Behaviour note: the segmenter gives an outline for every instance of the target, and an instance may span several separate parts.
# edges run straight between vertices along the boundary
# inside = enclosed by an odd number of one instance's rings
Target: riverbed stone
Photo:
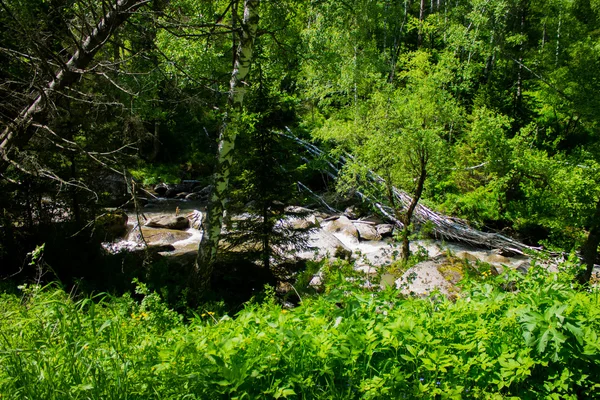
[[[357,230],[359,234],[359,239],[366,241],[374,241],[381,240],[381,235],[377,231],[376,227],[368,223],[364,223],[356,221],[353,224]]]
[[[335,233],[343,233],[347,235],[351,236],[355,238],[359,238],[359,234],[357,229],[352,222],[348,218],[344,216],[340,216],[340,217],[327,223],[324,227],[324,231]]]
[[[443,275],[438,268],[444,261],[444,257],[422,262],[410,268],[395,282],[396,286],[403,294],[407,295],[426,296],[437,290],[441,293],[447,295],[455,291],[454,287]]]
[[[292,230],[306,230],[314,228],[319,228],[320,225],[315,215],[311,215],[304,218],[290,218],[289,220]]]
[[[150,246],[168,244],[172,244],[176,242],[190,238],[192,235],[189,233],[184,231],[158,228],[154,228],[143,226],[141,229],[144,238],[149,247]],[[128,240],[140,242],[141,240],[140,234],[138,229],[134,229],[129,235]]]
[[[383,238],[387,237],[391,237],[393,235],[394,227],[392,224],[380,224],[376,226],[377,233]]]
[[[163,216],[159,216],[151,218],[144,225],[148,227],[182,230],[188,229],[190,225],[190,221],[186,217],[182,216],[170,216],[167,215]]]

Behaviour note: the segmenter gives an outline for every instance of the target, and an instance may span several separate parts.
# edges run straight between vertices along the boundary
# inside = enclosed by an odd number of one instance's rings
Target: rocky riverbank
[[[342,214],[332,215],[299,207],[289,207],[285,210],[291,215],[304,214],[302,218],[290,216],[279,222],[291,229],[308,229],[307,248],[303,250],[285,249],[289,257],[282,263],[296,265],[310,261],[344,259],[352,262],[354,269],[362,274],[366,286],[373,281],[381,282],[381,285],[394,285],[407,294],[422,295],[438,290],[445,294],[453,294],[457,282],[462,278],[460,263],[469,263],[475,267],[484,263],[492,273],[502,273],[506,267],[524,272],[528,270],[531,260],[524,256],[506,256],[494,249],[480,249],[457,243],[448,243],[432,240],[415,240],[411,242],[411,252],[418,255],[422,261],[407,270],[390,273],[389,266],[398,262],[402,247],[394,238],[394,226],[374,216],[359,216],[351,208]],[[188,200],[157,199],[154,203],[144,208],[142,213],[129,213],[128,218],[128,233],[122,240],[102,244],[108,253],[131,252],[149,252],[162,259],[172,268],[189,268],[195,259],[202,236],[201,225],[205,211],[202,203]],[[293,282],[296,276],[291,272],[277,277],[282,283],[278,286],[285,287],[285,282]],[[318,272],[311,281],[311,285],[318,290],[322,284],[322,275]],[[234,216],[232,220],[247,218],[248,216]]]

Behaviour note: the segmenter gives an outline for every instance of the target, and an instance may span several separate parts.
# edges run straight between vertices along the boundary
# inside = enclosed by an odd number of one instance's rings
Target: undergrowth
[[[460,295],[453,302],[438,294],[425,299],[403,298],[393,287],[379,292],[361,289],[358,283],[335,278],[320,296],[304,298],[300,306],[292,310],[282,309],[271,295],[259,303],[250,303],[234,317],[200,310],[190,322],[167,308],[159,296],[138,282],[137,295],[118,297],[103,295],[76,300],[56,286],[22,286],[20,295],[0,293],[0,399],[101,399],[318,398],[336,399],[441,398],[460,399],[541,398],[562,399],[593,398],[600,388],[600,377],[596,372],[600,366],[600,312],[598,292],[574,286],[571,273],[552,274],[534,266],[526,277],[515,274],[467,280]]]

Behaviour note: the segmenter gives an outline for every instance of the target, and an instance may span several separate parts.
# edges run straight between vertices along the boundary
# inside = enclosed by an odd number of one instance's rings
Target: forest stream
[[[364,284],[370,287],[372,277],[377,276],[381,286],[392,285],[412,294],[426,294],[436,289],[444,293],[452,292],[451,288],[459,279],[454,271],[448,271],[448,259],[452,258],[467,261],[475,265],[481,262],[488,263],[499,273],[505,268],[516,269],[526,273],[531,260],[525,256],[503,256],[496,250],[478,248],[465,244],[429,239],[416,239],[411,241],[411,253],[417,255],[420,262],[402,273],[387,271],[400,259],[401,243],[393,238],[393,226],[373,216],[351,219],[344,215],[330,215],[303,208],[307,215],[301,218],[287,217],[279,223],[290,224],[294,227],[310,227],[307,237],[307,248],[299,250],[289,247],[286,262],[299,262],[342,259],[353,260],[353,268],[364,276]],[[138,212],[128,211],[127,235],[120,240],[103,243],[103,247],[110,253],[138,251],[145,248],[138,226],[138,217],[142,226],[141,231],[148,246],[167,260],[179,259],[178,263],[191,263],[194,259],[203,234],[199,223],[205,212],[205,202],[159,198]],[[166,223],[184,222],[175,229],[163,227],[149,227],[151,220]],[[321,275],[317,272],[311,281],[311,286],[318,287],[321,283]],[[249,216],[242,214],[231,216],[232,224]]]

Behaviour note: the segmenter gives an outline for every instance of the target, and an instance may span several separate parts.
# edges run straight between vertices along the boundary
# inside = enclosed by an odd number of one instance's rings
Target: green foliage
[[[128,296],[117,298],[104,295],[76,300],[57,287],[22,286],[22,296],[0,293],[0,392],[7,398],[55,399],[156,398],[403,398],[592,398],[600,387],[598,377],[593,373],[600,364],[598,293],[572,288],[572,274],[553,274],[534,266],[526,277],[511,274],[467,282],[454,302],[436,296],[425,299],[402,298],[393,288],[371,293],[335,271],[340,266],[331,265],[327,271],[331,283],[322,297],[306,297],[299,308],[284,311],[271,300],[247,305],[235,318],[203,310],[187,323],[166,307],[158,295],[139,283],[136,292],[141,301]],[[516,291],[506,292],[500,288],[510,283]]]
[[[149,164],[130,170],[131,175],[145,186],[155,185],[162,182],[165,183],[179,183],[182,175],[182,171],[180,166],[171,164]]]

